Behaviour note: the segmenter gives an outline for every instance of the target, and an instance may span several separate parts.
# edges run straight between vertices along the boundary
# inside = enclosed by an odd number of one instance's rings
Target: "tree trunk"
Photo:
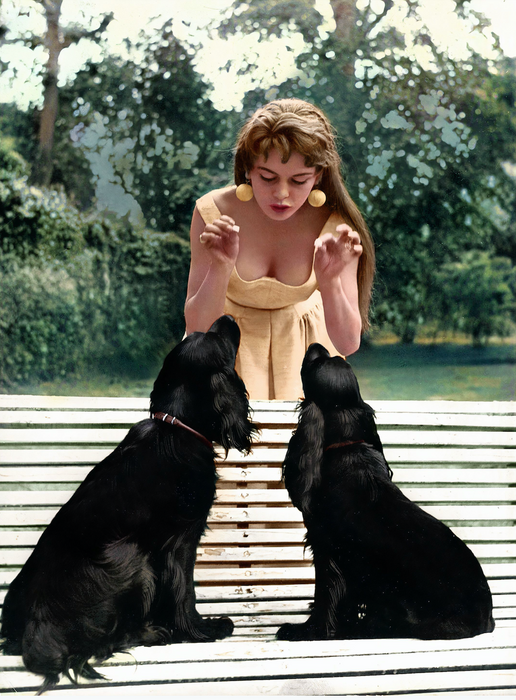
[[[356,21],[357,10],[356,7],[356,0],[330,0],[331,6],[333,11],[336,27],[334,34],[343,50],[343,56],[344,60],[342,70],[345,76],[350,77],[354,76],[355,43]]]
[[[48,53],[48,58],[43,82],[44,92],[44,102],[40,117],[39,140],[37,155],[34,165],[31,179],[34,184],[41,186],[47,186],[51,183],[53,167],[52,154],[54,138],[54,132],[58,109],[58,88],[59,56],[65,44],[61,41],[59,23],[62,0],[40,0],[44,7],[47,24],[47,31],[45,37],[45,43]]]
[[[353,37],[356,24],[356,0],[331,0],[331,4],[336,24],[335,36],[342,41],[347,46],[351,46],[353,42]]]

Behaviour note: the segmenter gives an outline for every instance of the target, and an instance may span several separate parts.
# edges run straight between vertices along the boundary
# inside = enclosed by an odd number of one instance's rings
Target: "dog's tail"
[[[76,685],[80,676],[89,679],[101,679],[105,678],[87,663],[89,656],[70,655],[66,642],[59,635],[54,624],[43,620],[30,620],[27,624],[22,643],[22,658],[27,669],[33,673],[44,676],[45,680],[36,694],[40,695],[56,687],[62,673],[66,676]],[[73,670],[75,678],[70,674]]]

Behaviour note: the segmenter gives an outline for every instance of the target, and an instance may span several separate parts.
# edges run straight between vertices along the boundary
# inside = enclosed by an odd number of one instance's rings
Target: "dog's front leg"
[[[159,604],[154,616],[154,623],[171,630],[173,642],[186,641],[211,641],[229,636],[233,630],[234,624],[228,617],[216,618],[203,618],[196,609],[196,600],[194,584],[194,570],[197,548],[204,527],[200,528],[197,524],[179,535],[164,554],[165,559],[160,584]]]
[[[338,616],[338,607],[346,593],[346,586],[344,577],[336,562],[327,556],[321,557],[314,556],[315,576],[315,590],[314,601],[310,617],[303,623],[297,625],[288,623],[281,626],[276,634],[279,639],[292,641],[303,640],[329,639],[337,636]]]

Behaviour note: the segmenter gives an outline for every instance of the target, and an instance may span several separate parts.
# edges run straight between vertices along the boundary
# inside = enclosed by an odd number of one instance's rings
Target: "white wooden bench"
[[[364,640],[313,642],[278,642],[273,635],[282,622],[304,620],[313,592],[314,571],[303,545],[304,530],[300,514],[291,504],[281,481],[281,465],[286,445],[297,420],[294,402],[253,402],[254,417],[262,429],[260,441],[247,458],[232,452],[220,463],[218,497],[211,514],[210,527],[199,550],[196,569],[198,608],[203,615],[229,614],[235,622],[234,636],[220,642],[134,649],[97,666],[110,682],[86,683],[72,693],[93,695],[367,695],[471,694],[516,695],[516,411],[516,402],[370,402],[376,410],[378,427],[395,480],[409,497],[453,528],[458,535],[468,543],[482,563],[494,596],[496,631],[470,639],[449,641],[393,640]],[[129,426],[147,415],[148,399],[9,396],[0,394],[0,599],[47,523],[93,465],[105,456],[124,436]],[[42,679],[25,671],[20,657],[0,656],[0,692],[34,694]],[[50,695],[60,695],[72,686],[65,678]]]

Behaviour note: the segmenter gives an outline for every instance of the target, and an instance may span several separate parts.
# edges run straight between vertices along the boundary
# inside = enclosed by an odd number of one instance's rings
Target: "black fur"
[[[132,427],[120,445],[93,469],[69,501],[57,513],[24,566],[9,588],[3,608],[2,634],[4,654],[21,654],[28,670],[46,676],[40,692],[55,686],[62,672],[70,677],[103,678],[87,662],[92,657],[102,661],[117,651],[136,646],[185,641],[206,641],[226,637],[234,630],[230,618],[204,619],[196,611],[193,578],[196,549],[215,496],[216,475],[213,449],[187,430],[149,417]],[[166,412],[226,449],[249,450],[255,426],[249,421],[249,405],[245,386],[233,368],[241,333],[232,317],[225,316],[216,321],[207,333],[191,333],[168,354],[151,393],[150,412]]]
[[[491,593],[479,563],[467,546],[445,525],[410,501],[393,482],[375,425],[373,409],[362,400],[356,378],[349,363],[339,357],[331,357],[322,345],[312,344],[307,351],[301,371],[305,397],[300,407],[299,424],[290,442],[283,467],[285,482],[294,505],[302,511],[307,531],[307,542],[313,553],[316,577],[315,596],[311,614],[306,622],[298,625],[284,624],[279,628],[278,638],[288,640],[341,638],[413,637],[425,639],[448,639],[472,636],[494,630]],[[330,447],[348,441],[355,444]]]

